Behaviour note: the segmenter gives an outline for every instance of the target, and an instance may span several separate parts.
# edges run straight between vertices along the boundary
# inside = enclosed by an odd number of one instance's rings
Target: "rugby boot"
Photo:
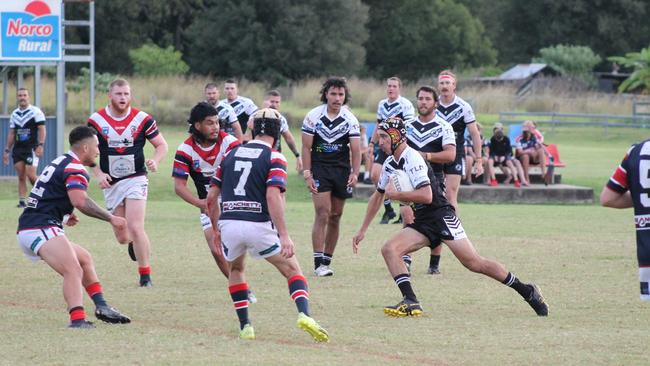
[[[239,337],[240,339],[247,340],[254,340],[255,338],[255,334],[254,329],[251,324],[245,324],[244,328],[240,330]]]
[[[129,317],[121,313],[116,309],[107,305],[103,306],[97,306],[95,312],[96,318],[100,320],[108,323],[119,324],[124,324],[132,322]]]
[[[437,266],[429,266],[428,271],[427,269],[427,274],[433,275],[438,274],[440,274],[439,266],[435,265]]]
[[[94,324],[92,322],[84,320],[81,321],[77,321],[71,322],[68,326],[68,328],[91,329],[92,329],[96,328]]]
[[[317,277],[324,277],[331,276],[333,275],[333,271],[329,266],[321,264],[314,272]]]
[[[323,328],[312,318],[308,316],[303,313],[299,313],[297,321],[297,327],[305,331],[311,335],[316,342],[329,342],[329,336],[327,331]]]
[[[257,303],[258,300],[257,299],[254,293],[249,289],[248,292],[248,302],[251,304]]]
[[[152,283],[151,279],[142,280],[142,278],[139,283],[139,286],[143,288],[149,288],[153,287],[153,283]]]
[[[548,306],[539,288],[536,284],[529,284],[532,290],[530,296],[526,299],[525,299],[527,303],[531,306],[538,316],[548,316]]]
[[[388,306],[384,307],[384,313],[389,316],[400,317],[410,316],[415,317],[422,315],[423,311],[419,303],[406,298],[405,298],[397,304],[392,306]]]
[[[386,210],[382,216],[381,221],[380,219],[380,224],[387,224],[398,215],[392,210]]]

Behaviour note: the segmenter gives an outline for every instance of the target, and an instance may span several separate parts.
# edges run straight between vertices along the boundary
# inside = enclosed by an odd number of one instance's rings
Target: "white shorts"
[[[203,213],[201,213],[200,216],[200,221],[202,228],[203,231],[205,231],[212,228],[212,226],[210,218],[207,214]]]
[[[221,240],[225,258],[230,263],[248,251],[252,257],[257,259],[269,257],[279,253],[281,249],[279,237],[271,221],[263,222],[253,222],[237,220],[219,220],[218,224],[221,234]]]
[[[103,190],[103,193],[105,198],[107,210],[113,213],[116,208],[124,204],[124,199],[146,200],[148,191],[148,180],[146,176],[143,175],[129,178],[119,181],[110,187]]]
[[[35,262],[41,259],[38,253],[41,247],[49,240],[58,236],[65,236],[64,230],[56,226],[49,227],[46,227],[34,229],[27,229],[19,231],[17,234],[18,243],[24,254],[31,260]]]

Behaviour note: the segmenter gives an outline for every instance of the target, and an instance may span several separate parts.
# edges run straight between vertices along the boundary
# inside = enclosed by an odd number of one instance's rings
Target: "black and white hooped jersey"
[[[37,136],[38,126],[45,124],[45,116],[39,108],[35,106],[30,105],[24,109],[17,108],[11,113],[10,120],[10,128],[15,130],[15,134],[14,147],[17,149],[33,149],[38,144]]]
[[[455,133],[457,152],[462,154],[464,157],[464,150],[463,145],[466,126],[477,121],[476,120],[472,107],[465,101],[456,95],[450,105],[444,106],[441,101],[438,105],[436,113],[446,121],[451,124]]]
[[[346,106],[341,107],[339,114],[331,121],[327,115],[327,105],[323,104],[311,110],[304,119],[302,127],[302,132],[313,137],[313,141],[311,151],[311,157],[312,165],[332,166],[351,168],[349,143],[352,138],[360,139],[360,129],[358,120]]]
[[[630,191],[634,207],[634,217],[636,230],[637,250],[642,247],[644,252],[642,257],[648,258],[647,250],[650,248],[650,139],[634,145],[630,148],[619,166],[615,171],[607,183],[607,187],[612,190],[621,194]],[[643,267],[650,267],[650,262],[638,264]]]
[[[207,197],[207,191],[210,185],[210,180],[214,175],[224,156],[239,144],[239,140],[232,136],[220,130],[218,139],[216,143],[209,147],[205,148],[198,144],[192,136],[188,137],[184,142],[179,145],[175,155],[173,166],[172,176],[186,180],[191,177],[195,185],[199,199],[203,199]]]
[[[28,197],[26,207],[19,219],[18,231],[28,229],[49,227],[56,226],[62,228],[64,216],[72,213],[74,208],[68,196],[68,191],[78,189],[86,191],[90,177],[85,168],[72,151],[58,157],[45,167],[35,183]]]
[[[406,123],[408,123],[415,119],[415,115],[414,108],[413,104],[407,99],[401,96],[392,102],[389,102],[388,98],[381,100],[378,105],[377,112],[377,121],[380,122],[388,118],[393,117],[397,117]]]
[[[434,172],[430,164],[426,162],[419,152],[410,147],[405,147],[397,162],[393,155],[388,156],[382,167],[381,174],[377,186],[377,192],[384,193],[387,186],[389,184],[391,175],[397,170],[403,170],[408,176],[413,187],[417,189],[428,186],[432,189],[432,202],[429,204],[413,203],[412,206],[416,219],[425,218],[429,216],[434,216],[433,213],[436,209],[447,206],[451,206],[445,195],[444,188],[444,184],[438,181],[440,179]]]
[[[406,125],[407,137],[407,142],[410,147],[418,151],[425,152],[431,152],[435,153],[443,151],[443,146],[448,145],[456,145],[456,140],[452,126],[440,117],[437,114],[432,121],[424,123],[418,118],[412,122]],[[443,169],[443,164],[431,163],[435,173],[442,173]]]
[[[146,140],[150,140],[160,134],[155,120],[148,114],[131,107],[126,116],[120,119],[113,118],[106,107],[91,115],[88,121],[88,126],[95,128],[98,133],[100,156],[100,167],[103,172],[108,174],[112,177],[111,185],[122,179],[146,174],[144,147]]]
[[[275,146],[274,144],[273,149],[279,152],[281,152],[282,146],[281,142],[282,138],[282,135],[288,131],[289,131],[289,127],[288,122],[284,115],[280,114],[280,136],[276,141]],[[254,128],[251,132],[252,133],[252,137],[255,138]]]
[[[229,220],[239,220],[257,222],[271,221],[266,198],[267,188],[278,187],[283,193],[286,189],[287,181],[287,163],[285,158],[281,153],[272,150],[271,146],[260,140],[253,140],[245,145],[239,145],[226,155],[219,166],[216,173],[210,182],[221,188],[221,199],[222,205],[220,219]]]
[[[229,104],[233,109],[242,129],[242,133],[245,133],[247,128],[247,123],[250,118],[258,109],[257,105],[250,99],[242,96],[238,96],[235,100],[231,101],[224,99],[219,102],[224,102]]]

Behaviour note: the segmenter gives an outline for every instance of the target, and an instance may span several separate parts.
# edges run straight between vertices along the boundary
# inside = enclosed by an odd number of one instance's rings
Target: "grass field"
[[[260,301],[249,308],[258,339],[252,343],[237,340],[237,322],[224,279],[211,258],[199,227],[197,210],[175,198],[170,176],[171,151],[162,171],[150,175],[151,189],[146,225],[153,244],[153,289],[138,289],[136,266],[128,259],[125,248],[115,243],[107,224],[84,216],[79,226],[67,230],[68,237],[91,250],[109,302],[132,317],[133,324],[122,326],[100,325],[93,331],[66,330],[67,314],[61,294],[61,279],[43,263],[34,265],[22,256],[14,240],[16,220],[15,182],[0,182],[0,225],[4,248],[0,255],[0,332],[5,340],[0,346],[0,364],[334,364],[519,365],[524,364],[647,365],[647,330],[650,326],[647,304],[639,302],[632,212],[605,209],[595,205],[573,206],[485,205],[461,204],[461,217],[468,233],[482,255],[499,259],[523,280],[539,283],[551,307],[549,318],[539,318],[515,292],[494,281],[466,271],[447,250],[443,252],[441,276],[424,275],[429,255],[423,251],[415,256],[413,282],[426,313],[419,319],[394,319],[383,316],[382,306],[398,302],[400,294],[387,272],[379,252],[380,244],[398,229],[395,225],[372,225],[359,255],[352,255],[350,244],[365,211],[365,202],[350,201],[344,213],[341,236],[333,264],[335,276],[319,280],[312,275],[310,233],[313,211],[308,195],[294,169],[291,173],[287,210],[289,228],[297,248],[297,255],[310,283],[313,315],[330,331],[332,343],[320,345],[295,328],[295,308],[287,293],[286,283],[270,265],[260,261],[249,261],[249,281]],[[545,131],[548,141],[559,143],[563,159],[568,163],[563,179],[567,182],[600,188],[632,141],[640,139],[638,131],[620,131],[606,136],[598,129]],[[164,128],[172,152],[184,136],[181,129]],[[101,202],[101,194],[94,184],[90,194]]]

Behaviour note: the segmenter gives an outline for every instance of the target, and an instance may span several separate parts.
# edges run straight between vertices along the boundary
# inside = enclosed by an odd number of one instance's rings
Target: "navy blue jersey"
[[[252,140],[248,144],[235,146],[230,153],[225,156],[212,179],[212,183],[221,188],[222,211],[219,219],[240,220],[258,222],[271,221],[266,198],[267,187],[278,187],[283,193],[286,189],[287,179],[287,163],[285,158],[281,153],[272,150],[270,146],[259,140]]]
[[[461,156],[465,156],[464,147],[463,145],[466,126],[472,123],[475,123],[476,119],[471,106],[461,98],[457,96],[455,96],[451,104],[446,106],[439,102],[436,113],[446,121],[451,124],[455,133],[457,153]]]
[[[13,111],[10,117],[10,128],[15,130],[15,134],[14,149],[34,149],[38,144],[37,135],[38,127],[45,124],[45,117],[42,111],[37,107],[30,105],[27,108],[23,109],[18,108]]]
[[[634,206],[635,221],[637,244],[637,251],[640,267],[650,267],[650,140],[646,140],[631,147],[621,163],[609,180],[606,186],[610,189],[621,194],[630,191],[631,196]]]
[[[497,139],[494,135],[490,140],[488,146],[490,150],[490,156],[512,156],[512,149],[510,141],[508,137],[504,135],[501,140]]]
[[[103,172],[110,175],[112,179],[110,183],[113,184],[122,179],[146,174],[144,147],[146,141],[156,137],[159,133],[155,120],[146,113],[131,107],[125,118],[117,119],[109,115],[108,108],[104,108],[90,116],[87,125],[97,130],[97,136],[99,141],[100,157],[100,167]]]
[[[339,114],[333,119],[329,118],[327,112],[327,105],[324,104],[311,110],[304,119],[302,127],[302,133],[313,136],[313,141],[311,151],[311,159],[312,165],[341,167],[350,169],[351,168],[349,143],[351,138],[360,139],[360,128],[358,120],[346,106],[341,107]]]
[[[74,208],[68,196],[68,191],[76,189],[87,190],[89,179],[89,175],[81,163],[71,151],[54,159],[42,172],[35,183],[27,200],[27,206],[19,219],[18,230],[55,226],[63,227],[62,221],[64,216],[72,213]]]

